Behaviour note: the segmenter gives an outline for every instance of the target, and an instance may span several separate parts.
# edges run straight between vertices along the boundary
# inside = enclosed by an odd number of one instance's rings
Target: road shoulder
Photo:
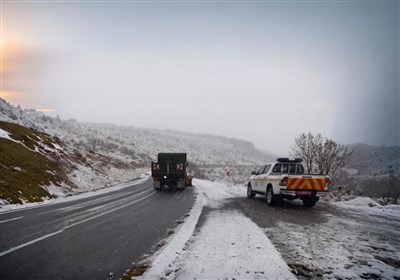
[[[225,278],[248,279],[296,279],[286,263],[268,238],[261,229],[240,211],[240,207],[226,207],[234,197],[225,191],[216,183],[199,180],[194,183],[197,196],[195,204],[188,219],[172,240],[154,260],[152,267],[140,278],[145,279],[210,279]]]

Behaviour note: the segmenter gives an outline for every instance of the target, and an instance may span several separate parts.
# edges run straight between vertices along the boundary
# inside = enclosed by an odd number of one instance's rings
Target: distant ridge
[[[206,178],[212,180],[228,180],[232,182],[243,183],[249,175],[257,166],[273,159],[273,157],[257,150],[251,142],[238,139],[206,134],[199,134],[169,130],[164,130],[145,128],[137,128],[130,126],[122,126],[105,123],[81,123],[73,119],[63,120],[58,117],[51,117],[41,112],[12,105],[3,99],[0,99],[0,120],[18,124],[39,131],[44,132],[59,140],[61,146],[67,154],[73,154],[76,160],[73,172],[68,173],[71,181],[78,187],[77,191],[84,191],[109,185],[135,177],[139,173],[149,169],[150,162],[156,159],[158,152],[188,152],[189,171],[198,178]],[[227,170],[232,174],[228,179]]]
[[[349,150],[354,151],[347,165],[347,167],[357,170],[357,174],[359,175],[375,177],[388,176],[390,167],[394,172],[394,174],[400,176],[400,146],[373,146],[362,143],[358,143],[347,146]]]

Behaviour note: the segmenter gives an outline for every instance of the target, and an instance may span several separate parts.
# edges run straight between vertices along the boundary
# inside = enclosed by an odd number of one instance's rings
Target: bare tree
[[[337,202],[344,195],[349,195],[354,194],[359,195],[362,193],[360,187],[360,180],[354,176],[350,174],[345,170],[341,169],[339,169],[335,174],[334,182],[329,186],[329,190],[334,192],[335,193]]]
[[[318,132],[315,136],[310,133],[306,134],[303,133],[296,138],[294,146],[291,147],[294,156],[303,158],[308,173],[314,173],[325,174],[333,177],[338,169],[344,166],[351,154],[345,146],[338,144],[332,140],[321,136]]]
[[[344,167],[345,164],[350,156],[352,152],[349,152],[347,147],[340,145],[336,143],[332,140],[324,138],[324,140],[317,144],[317,149],[315,162],[317,166],[317,172],[321,174],[326,174],[333,177],[338,169]]]
[[[317,149],[316,150],[317,145],[321,140],[321,136],[322,135],[318,134],[314,136],[310,133],[307,134],[303,133],[295,139],[295,143],[293,147],[292,145],[292,150],[295,157],[301,157],[304,161],[308,173],[313,173],[314,161],[315,161]]]
[[[396,203],[399,198],[400,194],[400,180],[399,176],[395,176],[392,164],[388,166],[389,171],[389,175],[384,178],[383,179],[381,183],[382,188],[384,192],[383,193],[382,198],[384,206],[385,205],[389,204],[389,203],[391,199]]]

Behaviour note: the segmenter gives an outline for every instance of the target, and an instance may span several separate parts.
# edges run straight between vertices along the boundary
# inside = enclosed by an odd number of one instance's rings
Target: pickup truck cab
[[[268,205],[273,205],[284,198],[289,200],[300,199],[302,200],[305,207],[313,207],[319,199],[320,197],[328,194],[329,177],[325,175],[305,174],[301,159],[297,158],[293,160],[286,158],[278,158],[276,162],[267,164],[260,167],[257,171],[253,171],[251,176],[248,181],[247,188],[247,197],[252,198],[257,194],[266,196],[266,201]]]

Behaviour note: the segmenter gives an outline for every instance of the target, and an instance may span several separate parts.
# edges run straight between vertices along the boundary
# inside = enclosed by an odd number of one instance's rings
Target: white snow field
[[[400,262],[400,239],[398,231],[400,227],[400,207],[395,205],[382,207],[369,198],[357,198],[349,201],[332,203],[341,212],[350,214],[342,217],[331,214],[320,214],[329,218],[327,223],[305,226],[282,222],[272,228],[260,228],[240,212],[230,209],[222,209],[233,197],[246,197],[246,187],[242,185],[235,185],[199,180],[194,180],[197,199],[189,217],[173,237],[169,244],[154,255],[152,267],[138,279],[296,279],[286,262],[299,264],[319,271],[323,279],[400,279],[400,270],[398,266]],[[196,226],[204,206],[212,210],[205,213],[205,221]],[[268,237],[273,238],[274,246]]]
[[[227,193],[225,185],[201,180],[194,180],[195,189],[197,197],[196,202],[188,219],[170,243],[155,257],[152,267],[140,278],[145,279],[255,279],[296,279],[281,256],[261,229],[248,218],[237,211],[220,209],[227,199],[233,198],[233,194]],[[195,233],[195,227],[204,205],[213,209],[207,214],[205,223]]]

